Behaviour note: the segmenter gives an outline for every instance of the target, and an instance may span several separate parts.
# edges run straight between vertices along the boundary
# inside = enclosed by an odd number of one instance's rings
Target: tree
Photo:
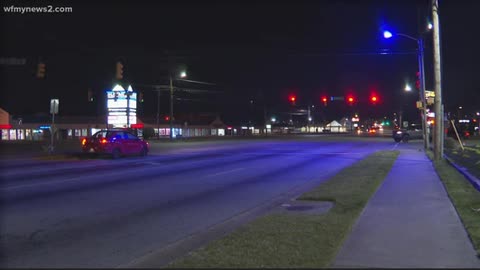
[[[143,128],[143,138],[147,140],[150,138],[154,137],[155,135],[154,129],[151,127],[145,127],[147,128]]]

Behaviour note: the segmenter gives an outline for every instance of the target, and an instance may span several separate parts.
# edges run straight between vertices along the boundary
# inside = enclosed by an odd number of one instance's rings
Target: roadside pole
[[[438,0],[432,0],[431,4],[432,4],[433,33],[434,64],[434,76],[435,88],[434,86],[435,93],[434,112],[435,110],[434,139],[434,159],[438,161],[439,160],[443,159],[443,147],[442,143],[444,134],[442,127],[443,120],[442,105],[441,73],[440,44],[440,32],[438,12]]]
[[[427,120],[426,111],[427,107],[425,91],[425,84],[424,61],[424,51],[423,38],[421,37],[417,40],[418,44],[418,51],[419,49],[418,56],[419,67],[420,79],[419,77],[420,85],[420,100],[422,104],[422,108],[420,109],[421,115],[422,126],[424,143],[424,148],[426,152],[429,148],[429,136]]]
[[[51,99],[50,106],[50,112],[52,115],[52,123],[50,129],[51,136],[50,145],[48,148],[49,155],[50,154],[52,154],[54,150],[54,143],[55,125],[55,121],[54,123],[55,118],[55,114],[57,114],[58,113],[59,101],[58,99]]]

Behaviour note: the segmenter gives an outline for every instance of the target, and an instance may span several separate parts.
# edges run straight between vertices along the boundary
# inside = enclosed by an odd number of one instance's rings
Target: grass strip
[[[441,160],[433,162],[435,168],[446,188],[448,194],[461,219],[462,222],[474,246],[478,256],[480,257],[480,192],[476,190],[468,180],[445,160]],[[433,160],[433,153],[427,152],[428,156]]]
[[[261,217],[250,223],[241,227],[225,237],[210,243],[204,247],[166,266],[170,268],[257,268],[262,267],[275,268],[286,267],[291,268],[306,267],[310,268],[327,267],[332,263],[343,242],[368,201],[386,177],[398,155],[399,151],[381,151],[372,154],[360,161],[344,169],[326,182],[301,196],[300,200],[332,201],[336,204],[328,213],[321,215],[306,215],[272,214]]]

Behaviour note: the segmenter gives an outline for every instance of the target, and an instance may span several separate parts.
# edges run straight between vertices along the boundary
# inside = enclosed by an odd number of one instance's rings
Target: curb
[[[463,167],[461,167],[454,163],[453,160],[448,157],[449,156],[444,155],[445,158],[449,164],[450,164],[467,178],[470,183],[479,191],[480,191],[480,180],[476,177],[470,173],[469,173],[467,169]]]

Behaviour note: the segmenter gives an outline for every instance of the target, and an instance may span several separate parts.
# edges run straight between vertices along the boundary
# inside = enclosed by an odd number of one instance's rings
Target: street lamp
[[[409,84],[406,84],[404,89],[405,91],[410,92],[412,89]]]
[[[170,129],[170,140],[173,140],[173,79],[171,73],[169,78],[170,92],[170,115],[169,119]],[[184,78],[187,76],[186,71],[181,71],[180,74],[180,78]]]
[[[427,120],[425,113],[426,107],[425,87],[424,64],[424,54],[423,39],[422,37],[416,38],[406,34],[398,33],[393,33],[389,31],[384,31],[383,34],[384,38],[388,39],[397,36],[401,36],[417,42],[418,50],[418,60],[419,70],[420,92],[420,99],[422,106],[421,110],[422,124],[423,131],[424,147],[426,150],[429,149],[429,137],[426,120]]]

